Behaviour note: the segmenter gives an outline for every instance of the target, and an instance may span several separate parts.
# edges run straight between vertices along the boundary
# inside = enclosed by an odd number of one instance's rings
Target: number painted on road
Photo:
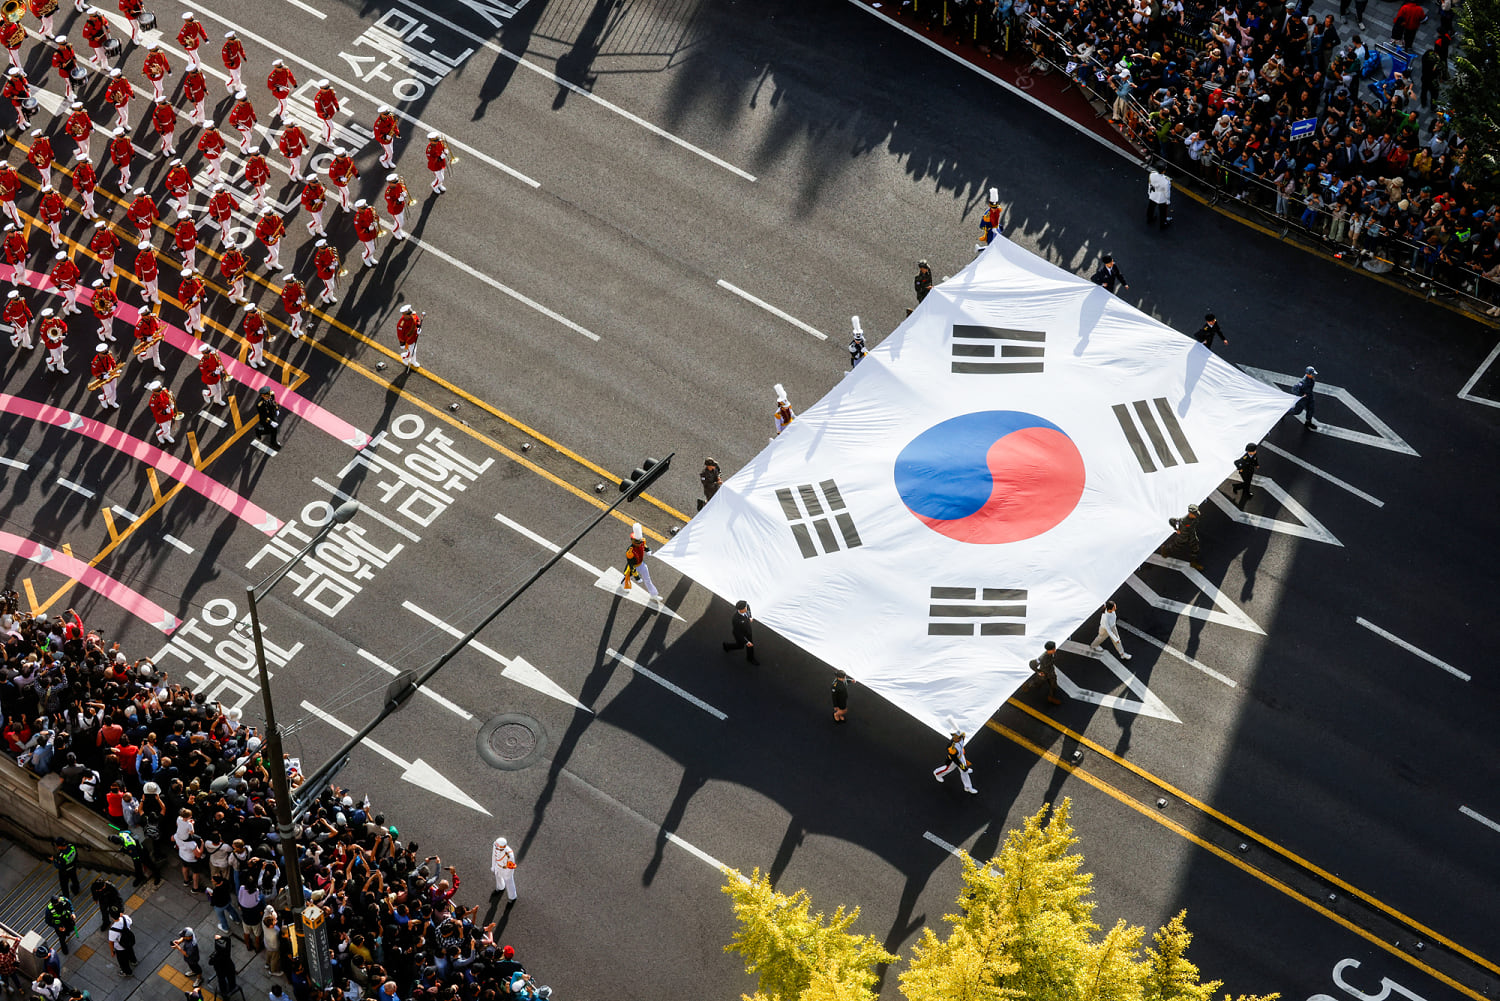
[[[1346,970],[1358,970],[1362,964],[1354,958],[1344,958],[1333,967],[1332,978],[1336,985],[1352,997],[1361,1001],[1387,1001],[1395,993],[1411,1001],[1427,1001],[1422,996],[1404,987],[1387,977],[1381,979],[1378,993],[1367,993],[1352,985],[1343,977]],[[1344,1001],[1344,999],[1321,994],[1311,996],[1307,1001]]]

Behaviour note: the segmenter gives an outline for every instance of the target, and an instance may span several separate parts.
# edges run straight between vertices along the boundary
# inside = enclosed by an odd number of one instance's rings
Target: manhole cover
[[[547,743],[546,731],[538,720],[521,713],[506,713],[492,718],[482,727],[477,739],[477,749],[481,758],[492,767],[507,770],[520,770],[531,766],[541,759]]]

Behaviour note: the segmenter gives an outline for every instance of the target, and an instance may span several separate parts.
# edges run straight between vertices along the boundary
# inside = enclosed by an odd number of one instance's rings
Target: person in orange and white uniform
[[[114,278],[116,271],[115,259],[119,246],[119,241],[108,221],[104,219],[97,219],[94,224],[94,230],[89,241],[88,248],[100,261],[102,277],[107,281]]]
[[[378,162],[389,170],[395,166],[393,144],[400,136],[399,120],[388,106],[383,105],[378,108],[372,131],[383,152]]]
[[[193,185],[192,176],[179,158],[175,158],[170,161],[168,170],[163,181],[168,193],[167,203],[172,209],[175,215],[180,218],[188,212],[188,201]]]
[[[247,365],[258,370],[264,363],[265,318],[261,310],[253,303],[245,303],[244,308],[244,318],[242,326],[242,334],[248,345]]]
[[[221,59],[227,73],[226,87],[230,95],[243,89],[241,75],[246,56],[243,46],[232,29],[224,35],[225,40],[221,48]]]
[[[289,277],[284,285],[280,295],[283,308],[290,318],[289,331],[294,338],[300,338],[305,306],[305,288],[302,282],[294,277]]]
[[[182,85],[184,98],[192,104],[192,110],[188,117],[189,122],[194,125],[201,125],[207,122],[205,108],[207,96],[207,82],[202,69],[189,69],[184,74]]]
[[[640,523],[634,523],[631,530],[630,541],[625,557],[626,566],[622,582],[625,590],[630,590],[634,581],[640,581],[653,600],[661,601],[660,595],[652,580],[644,558],[651,550],[645,545],[643,529]]]
[[[316,241],[313,261],[316,274],[323,284],[318,301],[323,304],[337,303],[335,295],[341,262],[337,250],[324,239]]]
[[[387,209],[393,221],[392,236],[398,241],[406,239],[406,234],[404,230],[404,214],[410,198],[406,185],[397,173],[391,173],[386,176],[386,186],[384,190],[384,197]]]
[[[53,15],[58,5],[56,0],[29,0],[28,6],[31,13],[40,22],[41,34],[45,36],[52,36],[54,32]]]
[[[20,49],[27,39],[27,31],[20,23],[7,21],[0,21],[0,44],[4,45],[7,50],[9,60],[12,68],[22,69],[19,53]]]
[[[252,104],[248,99],[245,90],[235,92],[235,101],[227,120],[240,134],[240,152],[247,153],[251,145],[258,117]]]
[[[148,405],[153,419],[157,425],[156,434],[158,443],[175,443],[172,433],[173,420],[178,416],[176,401],[160,380],[154,380],[145,387],[149,390]]]
[[[355,202],[353,222],[357,238],[362,245],[361,255],[365,268],[376,264],[375,242],[380,234],[379,222],[375,211],[365,200],[361,199]]]
[[[144,12],[144,0],[119,0],[118,6],[121,14],[126,17],[130,24],[131,36],[131,42],[139,44],[142,30],[138,19]]]
[[[174,231],[174,243],[183,259],[185,269],[190,271],[196,267],[197,226],[190,215],[184,215],[177,221]]]
[[[37,171],[43,185],[50,185],[52,180],[52,168],[55,160],[53,148],[48,137],[44,135],[40,129],[35,129],[30,133],[31,143],[26,155],[28,161]]]
[[[205,122],[203,133],[199,137],[197,148],[204,159],[206,166],[202,176],[209,181],[217,180],[226,146],[223,137],[216,128],[214,121]]]
[[[159,216],[158,208],[153,197],[142,187],[136,187],[133,193],[133,199],[127,210],[127,217],[138,230],[138,241],[149,243],[153,242],[153,227]]]
[[[16,197],[20,180],[13,167],[7,162],[0,161],[0,206],[11,222],[19,226],[23,224],[16,205]]]
[[[233,213],[239,210],[240,204],[235,194],[222,183],[215,183],[207,205],[207,212],[204,225],[219,230],[221,243],[228,245],[228,235]]]
[[[48,184],[41,189],[38,207],[38,217],[48,230],[53,248],[61,247],[60,224],[65,213],[65,203],[61,195]]]
[[[149,241],[141,241],[134,265],[135,275],[143,286],[143,302],[149,302],[160,305],[161,299],[158,286],[159,276],[159,266],[154,248]]]
[[[78,152],[76,158],[85,161],[91,160],[90,151],[90,143],[93,130],[93,121],[81,101],[74,100],[70,106],[70,112],[64,123],[64,131],[75,143]]]
[[[773,414],[776,429],[775,433],[777,437],[792,423],[796,416],[790,404],[786,393],[780,383],[775,385],[777,407]]]
[[[114,372],[120,365],[110,351],[106,343],[101,342],[96,345],[96,353],[91,360],[90,369],[93,378],[98,379],[104,378]],[[98,399],[106,409],[120,409],[117,401],[118,383],[118,376],[102,383]]]
[[[248,152],[243,165],[243,181],[253,189],[253,204],[259,208],[264,205],[266,191],[270,183],[271,173],[268,161],[258,146],[253,146]]]
[[[162,101],[165,95],[165,80],[171,73],[170,63],[158,42],[153,41],[146,44],[147,52],[142,65],[142,73],[151,84],[153,89],[152,101]]]
[[[34,348],[30,327],[33,319],[33,314],[29,304],[18,290],[11,290],[7,295],[3,311],[0,315],[0,319],[12,329],[10,341],[13,346],[28,349]]]
[[[117,185],[122,195],[130,189],[131,181],[131,170],[134,157],[134,146],[124,127],[117,127],[108,145],[110,159],[117,169],[118,173]]]
[[[55,256],[53,265],[49,272],[49,282],[64,295],[66,304],[63,311],[64,315],[75,314],[83,312],[77,303],[82,290],[79,283],[82,276],[79,268],[71,259],[67,250],[61,250]]]
[[[198,70],[202,67],[199,52],[200,46],[208,41],[207,31],[190,11],[182,15],[183,23],[177,35],[177,41],[186,54],[188,69]]]
[[[83,203],[85,215],[90,218],[98,218],[98,213],[95,206],[95,194],[97,187],[97,173],[91,162],[87,159],[83,159],[74,166],[71,178],[71,182]]]
[[[350,211],[350,203],[348,189],[350,182],[359,176],[359,172],[352,158],[343,147],[336,147],[328,169],[329,181],[337,194],[342,208],[346,211]]]
[[[89,7],[81,33],[91,49],[90,61],[102,69],[107,66],[107,56],[105,46],[110,37],[109,24],[102,12]]]
[[[120,69],[116,68],[109,71],[110,81],[106,88],[105,99],[115,107],[116,113],[115,125],[117,130],[128,129],[129,105],[134,96],[133,86]],[[123,134],[123,131],[119,131],[117,135]]]
[[[285,234],[284,224],[279,214],[273,210],[268,209],[261,214],[257,220],[254,234],[267,249],[267,265],[272,271],[280,270],[284,267],[279,260],[279,256],[282,238]]]
[[[69,374],[63,357],[65,341],[68,332],[66,321],[55,314],[53,310],[49,308],[42,311],[39,324],[39,336],[47,353],[46,364],[46,371]]]
[[[206,294],[206,286],[203,280],[191,267],[182,269],[177,299],[187,312],[187,329],[192,332],[201,334],[205,328],[202,316],[202,309]]]
[[[301,177],[303,173],[302,161],[309,148],[307,136],[301,127],[295,123],[290,123],[280,133],[277,140],[277,148],[288,161],[288,174],[294,179]]]
[[[17,285],[28,285],[26,266],[29,251],[23,231],[17,228],[15,224],[6,224],[3,230],[4,238],[0,243],[0,248],[3,252],[6,264],[11,270],[10,282]]]
[[[330,83],[327,79],[317,81],[313,104],[315,114],[324,123],[323,140],[325,144],[331,145],[333,141],[333,120],[340,110],[340,102]]]
[[[164,156],[175,156],[175,133],[177,126],[177,115],[176,110],[171,103],[164,99],[158,99],[154,105],[152,113],[152,125],[160,139],[160,153]]]
[[[267,80],[267,85],[277,103],[273,118],[285,118],[285,103],[298,82],[293,74],[285,65],[282,59],[278,58],[273,60]]]
[[[227,405],[224,395],[227,372],[220,357],[210,345],[204,345],[200,352],[199,371],[201,380],[205,387],[202,392],[205,400],[221,407]]]
[[[307,224],[309,232],[318,236],[326,237],[327,233],[324,227],[323,216],[326,209],[327,195],[326,189],[315,173],[309,173],[305,179],[305,184],[300,194],[300,201],[304,209],[311,217]]]
[[[230,245],[220,258],[220,271],[227,285],[229,297],[237,303],[244,302],[245,275],[248,269],[248,260],[242,251]]]
[[[401,308],[396,327],[396,335],[401,348],[401,359],[410,368],[422,368],[420,362],[416,361],[415,356],[423,320],[421,315],[415,312],[411,304],[405,304]]]
[[[139,350],[138,358],[143,362],[151,362],[158,371],[164,371],[165,367],[159,358],[160,342],[158,335],[162,330],[162,322],[157,314],[146,309],[141,309],[133,334]]]
[[[445,182],[445,176],[451,162],[450,152],[447,144],[437,132],[429,132],[428,141],[425,151],[429,170],[433,173],[432,190],[440,194],[446,192]]]
[[[31,87],[24,72],[20,67],[12,66],[7,71],[0,94],[11,102],[17,118],[17,126],[22,130],[29,129],[32,121],[25,105],[31,98]]]
[[[54,37],[56,45],[51,57],[51,65],[62,82],[65,101],[72,102],[75,97],[73,73],[77,70],[77,53],[65,34]]]
[[[96,279],[91,285],[91,308],[99,324],[99,335],[104,341],[115,342],[114,319],[120,303],[115,292],[107,286],[103,279]]]

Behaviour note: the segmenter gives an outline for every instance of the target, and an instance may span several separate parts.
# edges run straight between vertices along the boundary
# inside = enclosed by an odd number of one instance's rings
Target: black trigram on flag
[[[1166,468],[1181,464],[1192,464],[1198,461],[1167,399],[1158,397],[1153,401],[1136,401],[1131,404],[1116,404],[1112,408],[1122,431],[1143,472],[1148,473],[1157,471],[1158,466]]]
[[[1039,373],[1043,371],[1045,332],[959,324],[952,327],[952,372],[963,374],[989,374],[994,375]]]
[[[931,600],[928,633],[935,636],[997,636],[1024,635],[1027,591],[1023,589],[998,588],[944,587],[935,586],[930,588]]]
[[[778,488],[776,495],[804,559],[861,546],[861,540],[834,480],[829,479],[817,484],[806,484],[793,488]]]

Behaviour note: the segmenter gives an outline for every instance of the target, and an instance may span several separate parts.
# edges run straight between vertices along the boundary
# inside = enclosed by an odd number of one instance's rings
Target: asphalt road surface
[[[67,378],[46,375],[38,352],[6,351],[0,474],[11,586],[50,611],[73,607],[127,647],[260,716],[245,630],[245,587],[271,571],[349,495],[366,507],[261,605],[289,750],[311,768],[376,712],[393,672],[429,664],[613,497],[607,475],[675,449],[671,475],[527,592],[358,753],[337,782],[371,794],[405,834],[460,867],[468,901],[483,897],[490,839],[504,833],[520,848],[520,898],[501,933],[559,997],[733,997],[753,985],[722,947],[733,931],[718,865],[769,870],[784,890],[807,886],[819,906],[862,905],[861,926],[901,953],[953,904],[960,869],[949,848],[988,853],[1021,817],[1067,794],[1097,886],[1101,917],[1156,926],[1186,906],[1200,967],[1235,992],[1362,999],[1480,997],[1496,988],[1500,776],[1489,723],[1498,688],[1479,643],[1496,577],[1494,434],[1500,388],[1490,328],[1250,231],[1182,197],[1171,233],[1144,228],[1144,177],[1126,161],[840,0],[714,0],[371,3],[212,0],[192,5],[214,34],[236,27],[249,50],[253,97],[275,53],[306,83],[329,75],[346,102],[340,129],[369,123],[378,102],[403,102],[399,168],[412,185],[411,241],[382,240],[379,266],[359,268],[347,215],[333,213],[331,233],[353,263],[337,302],[312,319],[309,339],[269,345],[296,409],[275,457],[252,444],[254,386],[236,378],[233,408],[202,411],[185,337],[162,350],[186,418],[169,453],[202,473],[100,442],[101,427],[25,405],[43,402],[152,440],[140,364],[130,363],[118,412],[103,413],[83,387],[94,323],[76,323]],[[1131,662],[1064,655],[1070,699],[1054,710],[1025,695],[971,742],[979,797],[930,781],[943,742],[855,685],[850,726],[827,724],[828,670],[768,634],[758,670],[721,654],[729,608],[660,567],[665,612],[614,590],[631,518],[662,539],[693,505],[702,455],[733,471],[765,445],[777,381],[804,407],[839,379],[851,313],[876,342],[901,321],[918,256],[943,276],[969,260],[987,187],[1000,187],[1013,240],[1080,272],[1111,250],[1131,281],[1125,298],[1183,331],[1214,309],[1231,339],[1223,355],[1272,379],[1319,367],[1321,433],[1286,420],[1262,449],[1264,486],[1245,510],[1207,502],[1202,576],[1149,564],[1118,595]],[[421,149],[429,127],[453,137],[459,159],[442,197],[428,197]],[[394,314],[407,301],[427,314],[416,373],[395,361]],[[217,294],[208,341],[239,357],[238,318]],[[352,130],[366,198],[382,186],[375,148]],[[298,213],[283,260],[306,277],[312,250]],[[97,567],[89,587],[68,584],[69,559]],[[275,295],[255,248],[258,297]],[[281,174],[271,197],[295,199]]]

